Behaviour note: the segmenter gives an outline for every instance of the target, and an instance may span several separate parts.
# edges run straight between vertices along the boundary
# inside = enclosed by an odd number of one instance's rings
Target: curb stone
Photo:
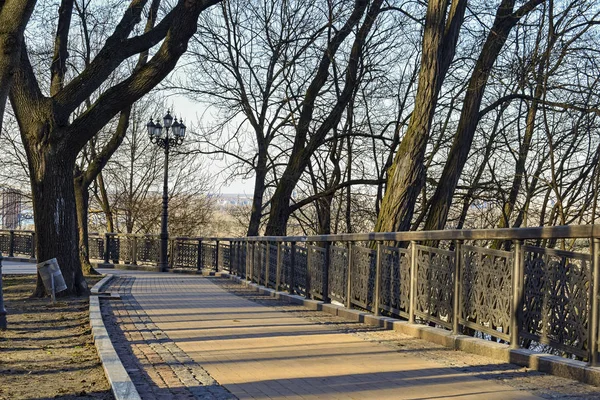
[[[409,336],[438,344],[455,350],[459,350],[467,353],[488,357],[517,365],[548,374],[578,381],[595,386],[600,386],[600,367],[592,367],[588,363],[543,353],[537,353],[527,349],[512,349],[509,345],[463,335],[455,335],[447,330],[419,324],[413,324],[406,321],[384,316],[376,316],[371,313],[313,300],[308,300],[301,296],[295,295],[265,287],[232,274],[222,273],[220,277],[227,278],[262,294],[295,304],[302,305],[312,310],[321,311],[348,319],[352,321],[365,323],[369,325],[381,327],[387,330],[394,330]]]
[[[106,376],[116,400],[141,400],[140,396],[117,354],[111,341],[103,321],[100,309],[100,299],[97,295],[101,290],[114,276],[109,274],[95,285],[91,290],[92,294],[89,303],[89,315],[92,334],[96,348]]]
[[[92,295],[96,295],[100,293],[105,286],[113,279],[113,275],[111,274],[107,274],[106,276],[94,285],[91,289],[91,293]]]

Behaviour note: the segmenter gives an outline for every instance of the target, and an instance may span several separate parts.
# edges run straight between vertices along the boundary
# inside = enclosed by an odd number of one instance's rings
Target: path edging
[[[89,300],[89,314],[90,324],[95,346],[103,367],[106,376],[116,400],[141,400],[140,396],[116,352],[104,324],[100,308],[100,299],[97,295],[101,292],[102,288],[115,276],[109,274],[96,284],[91,290],[92,295]]]
[[[511,349],[509,345],[463,335],[454,335],[448,330],[412,323],[389,317],[375,315],[371,313],[332,304],[326,304],[320,301],[306,299],[301,296],[279,291],[256,284],[231,274],[221,273],[221,277],[227,277],[232,280],[253,289],[262,294],[271,296],[284,301],[304,306],[315,311],[321,311],[357,322],[365,323],[372,326],[377,326],[389,330],[394,330],[406,335],[432,342],[456,350],[468,353],[492,358],[553,375],[582,382],[596,386],[600,386],[600,368],[591,366],[586,362],[569,359],[553,355],[535,352],[525,349]]]

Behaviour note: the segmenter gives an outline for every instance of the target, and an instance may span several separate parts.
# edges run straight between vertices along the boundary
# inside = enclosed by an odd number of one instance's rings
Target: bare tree
[[[26,48],[20,52],[20,67],[14,77],[10,93],[10,100],[20,127],[22,139],[28,158],[34,207],[38,257],[42,260],[56,257],[61,266],[68,288],[66,293],[75,294],[87,292],[87,284],[83,278],[79,258],[73,172],[78,153],[116,114],[136,101],[158,84],[172,70],[187,47],[187,43],[196,31],[199,14],[219,0],[179,1],[150,31],[137,35],[132,35],[146,4],[145,0],[133,0],[123,12],[121,19],[87,68],[67,80],[68,54],[67,50],[73,5],[72,0],[62,0],[57,27],[48,94],[43,91]],[[100,88],[104,82],[123,61],[158,44],[159,48],[148,62],[125,79],[108,88]],[[73,112],[100,89],[97,98],[88,110],[75,118]],[[36,295],[44,295],[43,284],[38,280]]]
[[[0,133],[2,130],[2,125],[7,97],[12,83],[13,77],[19,65],[19,60],[23,43],[23,37],[24,31],[35,6],[36,0],[5,0],[0,3],[0,26],[2,27],[0,31],[0,63]]]
[[[466,1],[461,0],[451,3],[446,0],[436,0],[428,2],[423,36],[421,61],[418,86],[414,107],[407,130],[388,172],[388,182],[375,229],[379,231],[409,230],[416,201],[425,179],[424,156],[437,99],[444,80],[454,56],[461,26],[463,22],[466,8]]]

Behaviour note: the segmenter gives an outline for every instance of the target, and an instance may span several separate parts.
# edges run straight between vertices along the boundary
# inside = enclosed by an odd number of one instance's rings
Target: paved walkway
[[[7,261],[3,260],[2,263],[2,273],[7,275],[10,274],[36,274],[37,271],[36,264],[32,263]]]
[[[237,296],[212,283],[210,278],[151,274],[136,274],[126,292],[132,295],[139,308],[159,332],[153,337],[166,335],[189,360],[181,361],[182,365],[198,364],[215,380],[237,398],[284,399],[347,399],[533,399],[537,397],[509,386],[481,379],[453,368],[417,357],[406,351],[396,351],[379,344],[365,341],[355,335],[340,332],[328,325],[314,323]]]

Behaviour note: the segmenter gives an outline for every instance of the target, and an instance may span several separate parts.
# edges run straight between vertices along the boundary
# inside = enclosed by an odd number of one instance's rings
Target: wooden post
[[[347,248],[347,258],[348,262],[347,269],[347,277],[346,300],[346,308],[351,309],[352,307],[352,279],[353,257],[353,243],[350,241],[348,241]]]
[[[411,241],[410,246],[411,251],[410,268],[410,279],[409,318],[409,323],[415,323],[416,291],[417,267],[417,254],[416,241]]]
[[[280,291],[281,279],[282,257],[281,246],[282,246],[281,242],[277,242],[277,250],[276,271],[276,288],[275,286],[276,291]]]
[[[589,353],[588,357],[589,363],[593,366],[598,366],[598,347],[599,325],[599,309],[600,275],[600,238],[591,238],[591,252],[592,258],[591,269],[593,276],[593,283],[590,288],[591,304],[591,319],[589,337]]]
[[[379,316],[380,314],[380,304],[381,276],[381,272],[382,252],[381,243],[379,241],[376,248],[376,260],[375,283],[375,290],[373,302],[373,311],[374,315]]]
[[[456,335],[460,334],[460,327],[459,327],[461,307],[461,273],[463,266],[463,240],[457,240],[455,244],[455,258],[454,281],[453,314],[453,334]]]
[[[511,348],[515,349],[519,347],[519,333],[521,313],[520,309],[522,304],[521,300],[522,292],[522,279],[521,279],[523,267],[522,252],[521,250],[523,241],[519,240],[514,240],[514,261],[512,275],[512,300],[511,304],[510,345]]]
[[[289,277],[288,281],[289,287],[289,293],[292,294],[294,293],[295,285],[294,279],[295,277],[295,260],[296,246],[296,242],[291,242],[290,245],[290,252],[291,250],[290,256],[290,260]]]

